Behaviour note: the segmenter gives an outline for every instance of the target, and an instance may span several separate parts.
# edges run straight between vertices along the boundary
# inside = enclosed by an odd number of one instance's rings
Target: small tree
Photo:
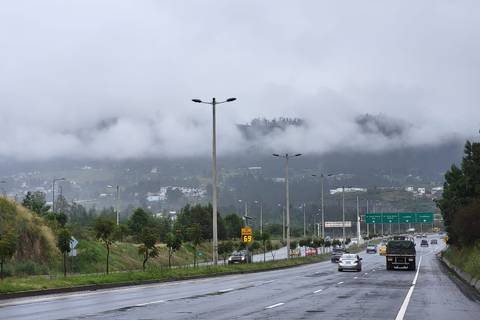
[[[102,217],[98,217],[95,221],[94,229],[96,234],[96,239],[102,241],[107,251],[106,268],[106,273],[109,274],[109,261],[110,249],[113,242],[113,237],[115,229],[115,222],[110,219]]]
[[[257,241],[252,241],[254,242],[250,243],[249,247],[249,251],[253,252],[252,253],[252,254],[256,251],[261,248],[261,246],[259,242]]]
[[[279,249],[279,245],[277,244],[272,243],[271,239],[266,242],[266,247],[269,252],[270,250],[270,252],[272,256],[272,260],[274,261],[276,253],[277,252],[275,251]]]
[[[169,258],[168,262],[169,264],[169,268],[171,268],[171,260],[175,252],[180,249],[182,244],[181,240],[178,236],[173,233],[169,232],[166,237],[166,243],[168,250],[168,254]]]
[[[70,244],[71,234],[68,229],[63,228],[58,232],[57,246],[62,254],[63,258],[63,263],[64,277],[66,277],[67,269],[66,261],[67,259],[67,255],[70,251]]]
[[[8,260],[12,258],[16,251],[17,245],[17,236],[15,230],[12,228],[7,228],[0,236],[0,279],[4,279],[4,265]]]
[[[39,191],[33,192],[29,191],[23,200],[22,205],[27,208],[36,213],[39,215],[43,215],[47,213],[49,211],[50,207],[49,205],[46,205],[45,193]]]
[[[261,233],[258,238],[261,244],[263,251],[264,259],[264,263],[266,260],[266,253],[267,249],[266,246],[268,241],[270,241],[271,236],[269,232],[265,231]]]
[[[139,248],[139,253],[143,255],[143,261],[142,268],[145,272],[147,262],[149,258],[153,258],[158,256],[159,252],[155,245],[157,240],[156,229],[147,227],[143,229],[143,231],[140,237],[141,245]]]
[[[194,267],[196,266],[197,262],[197,248],[200,243],[201,243],[202,237],[202,231],[200,226],[198,223],[194,223],[189,227],[187,229],[187,237],[188,239],[191,243],[194,249]]]
[[[225,264],[227,259],[234,249],[234,245],[232,241],[230,240],[226,241],[224,241],[220,243],[219,242],[218,249],[219,254],[223,259]]]

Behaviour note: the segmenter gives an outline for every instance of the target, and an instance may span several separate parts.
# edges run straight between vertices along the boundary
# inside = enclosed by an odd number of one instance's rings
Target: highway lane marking
[[[420,256],[420,259],[418,264],[417,271],[411,286],[399,311],[395,319],[396,320],[403,320],[407,310],[409,303],[415,287],[418,277],[423,256]]]
[[[340,282],[338,282],[337,285],[343,284],[345,282],[342,281]]]
[[[135,307],[139,307],[155,304],[162,303],[166,301],[164,300],[156,300],[158,301],[153,301],[145,303],[143,303],[135,305]]]
[[[358,277],[354,277],[354,279],[358,279]]]
[[[367,273],[364,273],[364,275],[368,275],[368,271]]]
[[[320,292],[324,289],[320,289],[313,292],[315,294]]]
[[[283,303],[279,303],[269,306],[268,306],[264,309],[271,309],[285,304]]]
[[[234,290],[234,288],[230,288],[226,289],[223,289],[218,291],[218,292],[223,293],[229,292]]]

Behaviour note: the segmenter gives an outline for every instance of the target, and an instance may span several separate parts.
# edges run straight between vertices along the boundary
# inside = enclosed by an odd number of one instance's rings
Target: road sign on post
[[[249,243],[253,241],[252,231],[251,227],[245,227],[241,228],[241,237],[242,243]]]
[[[342,228],[343,226],[343,222],[341,221],[325,221],[325,228]],[[352,222],[350,221],[345,221],[345,226],[346,228],[350,228],[352,226]]]
[[[387,224],[398,223],[399,221],[399,214],[397,213],[383,213],[382,216],[382,223],[389,223]]]
[[[78,240],[76,239],[72,236],[70,240],[70,249],[69,256],[73,257],[77,255],[76,248],[76,247],[78,244]]]

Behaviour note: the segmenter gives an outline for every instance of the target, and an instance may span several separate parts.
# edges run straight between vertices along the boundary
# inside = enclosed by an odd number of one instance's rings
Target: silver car
[[[355,254],[351,254],[345,253],[340,258],[338,264],[338,271],[351,270],[358,271],[359,273],[362,269],[362,258]]]

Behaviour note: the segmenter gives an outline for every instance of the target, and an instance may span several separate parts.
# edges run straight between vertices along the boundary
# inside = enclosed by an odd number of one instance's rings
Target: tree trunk
[[[63,255],[63,261],[64,273],[64,277],[66,277],[66,271],[67,273],[66,269],[67,271],[66,264],[66,254],[68,253],[64,252]]]
[[[171,269],[171,258],[172,254],[170,248],[169,250],[169,260],[168,261],[169,269]]]
[[[266,261],[266,248],[265,241],[263,246],[264,260],[264,264]]]
[[[109,273],[109,262],[110,246],[108,245],[106,246],[107,250],[107,258],[106,271],[107,276]]]
[[[146,267],[146,263],[148,259],[148,249],[145,249],[144,258],[142,266],[143,271],[145,271]]]
[[[3,273],[3,269],[4,263],[3,258],[0,262],[0,278],[2,281],[4,277]]]
[[[194,267],[196,267],[196,262],[197,254],[196,245],[194,248]]]

